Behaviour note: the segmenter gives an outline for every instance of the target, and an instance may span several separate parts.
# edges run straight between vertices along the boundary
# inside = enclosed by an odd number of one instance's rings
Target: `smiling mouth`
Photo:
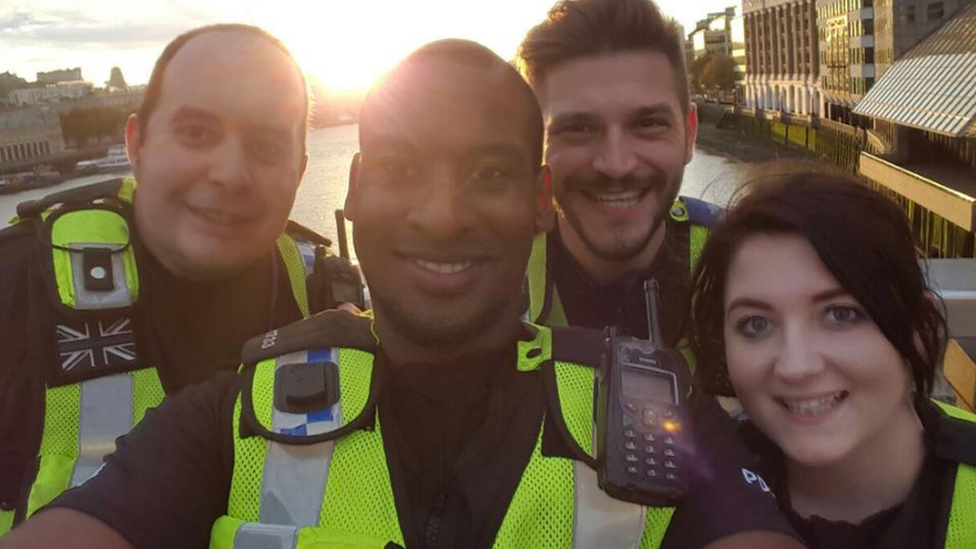
[[[584,191],[583,194],[591,201],[603,206],[613,208],[625,208],[632,207],[638,204],[643,197],[649,192],[649,189],[639,189],[634,190],[603,192],[598,192]]]
[[[460,273],[468,270],[476,264],[472,261],[454,262],[437,262],[413,258],[412,260],[415,264],[424,269],[439,274],[448,275]]]
[[[192,206],[188,206],[191,212],[216,224],[223,225],[238,225],[246,223],[249,219],[245,216],[221,210],[209,208]]]
[[[775,398],[776,401],[787,410],[792,413],[805,416],[813,416],[827,412],[834,409],[840,405],[849,395],[848,391],[839,391],[834,393],[810,399],[799,399]]]

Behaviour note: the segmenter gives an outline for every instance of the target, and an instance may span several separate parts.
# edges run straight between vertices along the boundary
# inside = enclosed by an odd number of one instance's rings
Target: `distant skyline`
[[[119,66],[129,84],[145,84],[156,59],[167,42],[180,33],[198,26],[219,22],[242,22],[264,27],[286,42],[310,76],[329,88],[344,90],[362,89],[403,56],[426,42],[447,37],[467,38],[481,42],[508,60],[528,29],[543,20],[554,0],[494,0],[490,2],[467,0],[327,0],[317,3],[289,0],[0,0],[0,73],[10,71],[31,82],[39,71],[81,67],[84,78],[100,86],[109,79],[111,67]],[[659,0],[662,11],[684,25],[687,34],[707,14],[737,4],[738,0]]]

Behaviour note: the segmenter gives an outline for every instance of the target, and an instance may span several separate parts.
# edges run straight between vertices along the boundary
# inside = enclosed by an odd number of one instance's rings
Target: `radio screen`
[[[621,383],[623,393],[625,397],[655,400],[675,404],[674,397],[672,379],[656,372],[625,366],[622,371]]]

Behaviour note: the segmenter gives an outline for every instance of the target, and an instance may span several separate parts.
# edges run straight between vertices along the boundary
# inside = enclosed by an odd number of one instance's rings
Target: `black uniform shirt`
[[[284,264],[270,254],[241,275],[221,282],[189,282],[176,279],[146,252],[136,246],[140,277],[139,312],[134,315],[133,322],[139,335],[138,343],[147,363],[156,366],[163,386],[170,394],[190,384],[209,379],[216,371],[233,371],[239,363],[240,350],[247,339],[270,329],[302,318],[293,298]],[[42,427],[45,373],[39,365],[38,350],[52,343],[54,335],[33,328],[34,317],[44,308],[32,305],[31,298],[39,294],[37,286],[44,283],[34,267],[40,248],[37,235],[31,227],[20,225],[0,231],[0,348],[3,352],[0,356],[0,507],[12,509],[29,485],[28,470],[33,468]]]
[[[378,409],[401,527],[408,549],[435,547],[490,548],[543,425],[545,390],[540,372],[517,372],[513,346],[445,365],[392,365],[380,353],[375,365],[385,369],[387,381],[378,397]],[[123,439],[100,473],[80,488],[65,493],[51,505],[82,511],[111,526],[139,549],[207,547],[212,523],[226,512],[233,465],[232,416],[240,378],[220,376],[217,381],[193,387],[166,402]],[[749,530],[792,531],[771,496],[743,478],[745,454],[725,413],[710,399],[693,399],[690,416],[696,427],[707,474],[692,482],[692,495],[676,510],[663,544],[664,549],[695,549],[722,537]],[[558,454],[559,441],[543,441],[544,446]],[[546,428],[544,438],[556,437],[555,430]]]
[[[761,468],[788,518],[810,549],[942,549],[945,545],[945,536],[951,505],[951,498],[958,461],[949,456],[963,456],[976,462],[976,430],[962,430],[933,405],[928,404],[919,412],[925,431],[926,458],[907,500],[866,518],[858,524],[829,520],[816,516],[804,518],[793,510],[787,483],[783,453],[751,424],[744,424],[742,428],[744,437],[760,458]]]
[[[643,282],[654,277],[659,283],[659,314],[664,345],[674,347],[680,338],[680,324],[689,308],[691,281],[689,262],[689,224],[677,222],[667,215],[665,237],[660,250],[649,269],[629,274],[609,284],[599,284],[592,279],[566,248],[557,230],[550,233],[547,244],[553,279],[562,304],[571,325],[599,329],[615,325],[627,335],[646,339],[648,332],[648,323]]]

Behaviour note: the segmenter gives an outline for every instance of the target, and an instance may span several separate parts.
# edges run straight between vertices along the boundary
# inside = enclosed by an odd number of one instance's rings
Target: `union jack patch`
[[[88,376],[97,371],[107,369],[116,370],[137,368],[138,354],[130,317],[122,317],[85,320],[71,323],[58,324],[56,328],[58,345],[59,363],[62,374]]]

